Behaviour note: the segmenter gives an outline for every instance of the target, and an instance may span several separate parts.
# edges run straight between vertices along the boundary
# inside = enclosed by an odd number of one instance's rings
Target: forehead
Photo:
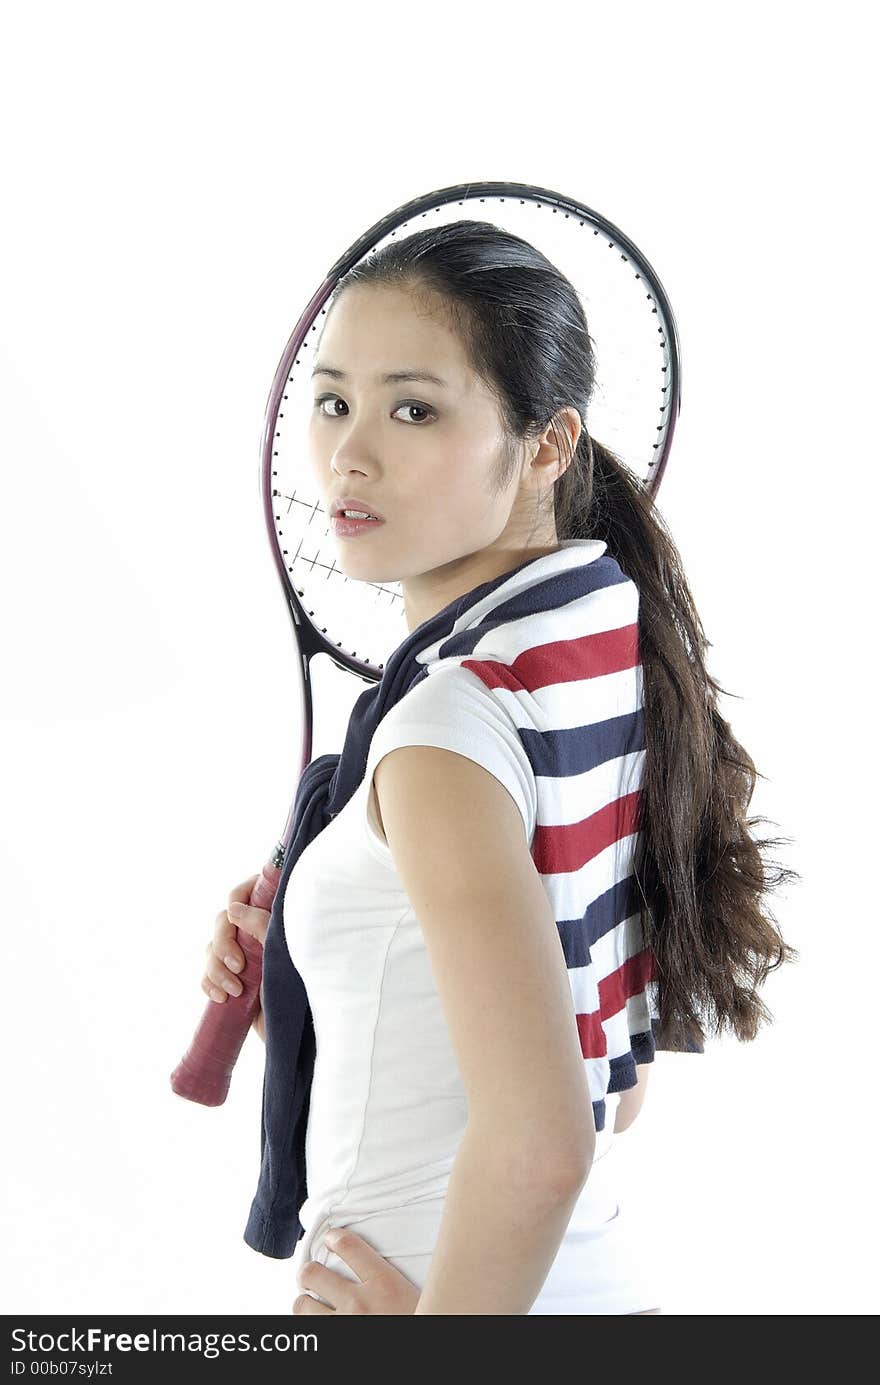
[[[472,383],[472,373],[466,359],[461,341],[436,305],[402,290],[384,286],[354,285],[343,292],[328,314],[314,363],[326,365],[359,383],[382,383],[386,374],[415,370],[441,377],[449,388],[461,389]]]

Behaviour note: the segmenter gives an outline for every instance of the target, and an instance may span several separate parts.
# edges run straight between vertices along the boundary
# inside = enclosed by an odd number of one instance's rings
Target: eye
[[[314,410],[322,417],[330,419],[341,417],[338,413],[325,413],[322,406],[328,402],[343,402],[338,395],[326,393],[317,398],[314,403]],[[402,401],[395,407],[395,413],[402,409],[416,410],[433,418],[437,417],[435,411],[430,407],[418,401]],[[424,420],[409,418],[408,422],[412,425],[423,426]]]
[[[406,409],[419,411],[432,417],[436,416],[430,407],[415,401],[405,401],[397,406],[396,412],[401,409]],[[418,420],[409,419],[409,423],[420,422]]]

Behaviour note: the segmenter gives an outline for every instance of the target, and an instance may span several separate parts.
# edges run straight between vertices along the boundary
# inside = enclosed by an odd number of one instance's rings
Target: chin
[[[339,544],[335,549],[335,559],[337,568],[352,580],[379,582],[395,582],[399,580],[397,576],[386,573],[375,557],[353,555],[345,544]]]

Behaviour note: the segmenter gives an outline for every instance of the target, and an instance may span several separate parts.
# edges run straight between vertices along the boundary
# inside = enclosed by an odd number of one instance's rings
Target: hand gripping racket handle
[[[263,947],[260,942],[242,929],[236,929],[236,939],[245,955],[244,969],[239,974],[242,990],[239,996],[228,996],[223,1004],[209,1001],[188,1050],[171,1077],[171,1087],[176,1094],[207,1106],[217,1106],[224,1102],[228,1092],[232,1071],[260,1004]],[[273,862],[265,865],[250,894],[249,903],[259,908],[271,910],[281,873],[280,868]]]

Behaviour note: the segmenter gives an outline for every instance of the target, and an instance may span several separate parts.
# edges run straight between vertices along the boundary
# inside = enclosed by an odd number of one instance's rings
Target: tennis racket
[[[271,550],[290,614],[298,653],[302,754],[297,783],[311,760],[313,712],[309,664],[320,653],[367,683],[380,680],[386,659],[408,635],[401,585],[351,580],[336,564],[335,539],[305,456],[304,441],[311,402],[312,336],[341,277],[402,230],[463,220],[490,221],[536,246],[568,278],[581,297],[598,357],[596,386],[590,405],[590,432],[623,459],[653,497],[663,475],[680,406],[680,360],[676,329],[668,299],[655,273],[633,243],[608,221],[580,203],[544,189],[516,183],[490,182],[455,185],[414,199],[377,222],[335,262],[303,312],[282,354],[267,402],[261,443],[260,486]],[[220,1005],[209,1001],[188,1050],[170,1079],[174,1093],[205,1105],[222,1105],[229,1088],[232,1071],[260,1003],[262,944],[239,928],[236,938],[247,960],[239,976],[243,990]],[[250,904],[270,911],[294,830],[295,794],[284,830],[250,893]]]

